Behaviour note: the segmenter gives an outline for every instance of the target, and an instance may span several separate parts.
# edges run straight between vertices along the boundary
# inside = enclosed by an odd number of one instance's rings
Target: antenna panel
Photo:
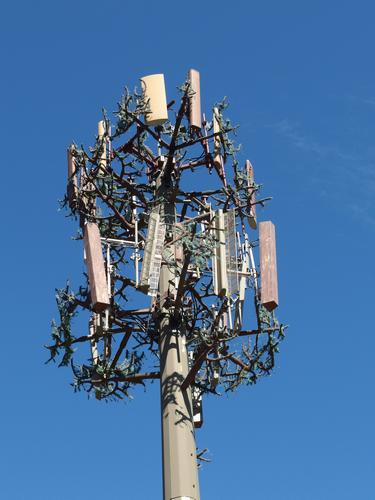
[[[73,144],[67,149],[68,171],[68,176],[67,193],[69,205],[71,209],[75,208],[78,196],[78,185],[77,178],[76,165],[75,160],[72,153],[74,149]]]
[[[201,389],[193,385],[192,384],[191,389],[193,416],[194,428],[198,428],[202,427],[203,423],[202,393]],[[191,368],[194,358],[193,352],[191,351],[187,353],[188,359],[188,366]]]
[[[224,214],[224,223],[225,245],[225,258],[227,274],[227,280],[228,284],[227,291],[227,295],[231,296],[239,291],[238,268],[237,249],[236,226],[235,213],[235,209],[232,209]]]
[[[257,229],[256,206],[255,204],[256,200],[256,196],[255,191],[253,187],[254,183],[254,170],[252,165],[250,161],[246,159],[246,172],[247,176],[248,194],[249,195],[248,200],[249,207],[248,208],[248,220],[249,224],[252,229]]]
[[[149,287],[150,270],[153,257],[155,253],[156,243],[156,236],[160,223],[160,216],[158,211],[152,211],[150,214],[147,234],[144,251],[143,259],[140,282],[139,287],[142,291],[147,292]]]
[[[165,235],[166,229],[166,224],[159,224],[156,230],[155,241],[155,250],[153,255],[151,259],[150,271],[149,282],[149,288],[148,295],[152,296],[156,296],[157,292],[158,292],[160,273],[162,261],[162,254],[164,246]]]
[[[99,313],[104,311],[110,305],[106,275],[104,260],[103,256],[99,229],[96,223],[87,223],[84,227],[84,243],[88,273],[88,278],[89,282],[92,308],[94,311]]]
[[[98,122],[98,141],[101,147],[101,152],[100,157],[99,166],[104,169],[106,168],[107,157],[106,148],[106,141],[105,136],[106,128],[106,124],[105,120],[102,120]]]
[[[212,257],[212,273],[213,281],[214,295],[218,295],[218,274],[217,265],[218,267],[217,261],[218,257],[217,255],[218,251],[217,247],[217,243],[214,244],[214,245]],[[216,223],[215,214],[216,213],[211,210],[210,211],[210,232],[213,237],[217,240],[217,236]]]
[[[214,140],[214,163],[218,170],[222,168],[221,149],[221,144],[220,135],[215,135]],[[220,128],[219,119],[218,120],[219,112],[217,107],[213,108],[213,130],[214,134],[218,134],[220,132]]]
[[[145,114],[145,121],[148,126],[156,126],[161,125],[168,120],[168,115],[165,85],[163,74],[154,74],[152,75],[145,76],[140,79],[142,83],[143,91],[144,96],[149,105],[149,112]]]
[[[271,221],[266,221],[259,224],[259,242],[260,264],[261,294],[261,303],[267,310],[271,311],[278,306],[278,286],[277,275],[276,252],[275,227]]]
[[[218,209],[215,214],[215,230],[216,248],[214,258],[215,262],[214,266],[216,278],[216,291],[217,295],[221,296],[226,295],[228,288],[227,268],[226,263],[225,235],[224,224],[224,218],[223,209]]]
[[[244,273],[248,273],[249,269],[249,255],[245,252],[242,262],[241,271],[242,273],[239,282],[239,294],[238,299],[236,303],[235,315],[234,326],[235,331],[241,330],[243,322],[243,315],[245,296],[245,291],[247,287],[247,275]]]
[[[244,250],[241,268],[241,273],[242,273],[239,280],[239,300],[245,301],[245,291],[247,287],[247,273],[249,273],[250,266],[249,263],[249,257],[248,253]]]
[[[193,417],[194,427],[197,428],[201,428],[203,424],[203,419],[202,398],[202,394],[200,389],[196,387],[192,387],[193,410]]]
[[[200,73],[194,69],[190,69],[188,78],[189,78],[191,92],[194,93],[189,99],[189,116],[190,126],[199,129],[201,129],[202,124],[201,115],[200,87]]]

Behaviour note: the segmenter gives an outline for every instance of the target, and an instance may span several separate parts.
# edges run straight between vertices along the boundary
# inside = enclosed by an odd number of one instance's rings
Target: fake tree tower
[[[99,124],[96,144],[88,150],[73,144],[68,148],[68,190],[63,204],[79,222],[87,272],[84,283],[75,294],[69,286],[56,292],[60,321],[52,324],[52,344],[48,346],[51,359],[59,361],[59,366],[72,365],[75,390],[85,390],[101,399],[129,398],[132,388],[153,379],[160,379],[163,448],[164,499],[199,500],[197,456],[194,428],[202,425],[202,400],[206,395],[235,390],[241,385],[254,384],[261,376],[270,374],[284,329],[274,315],[278,300],[274,225],[269,220],[257,224],[256,205],[263,206],[269,198],[260,199],[252,165],[248,159],[242,166],[237,159],[238,149],[232,139],[235,129],[225,116],[226,100],[213,107],[209,117],[201,113],[200,78],[198,71],[191,69],[186,81],[179,89],[179,98],[168,103],[162,73],[141,78],[142,92],[125,90],[112,125],[105,113]],[[88,331],[73,333],[72,320],[79,310],[86,311]]]

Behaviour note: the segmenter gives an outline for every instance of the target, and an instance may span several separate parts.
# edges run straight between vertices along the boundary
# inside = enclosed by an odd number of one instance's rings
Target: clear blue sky
[[[139,390],[130,404],[104,404],[71,392],[71,371],[44,365],[51,318],[55,316],[54,287],[64,285],[66,278],[78,285],[83,268],[81,244],[69,240],[76,227],[57,211],[57,199],[63,196],[66,178],[66,145],[72,140],[88,144],[93,140],[102,105],[112,111],[125,83],[133,86],[141,75],[164,72],[169,94],[182,82],[189,67],[200,69],[205,108],[228,94],[232,121],[241,125],[238,138],[256,170],[257,179],[275,199],[261,218],[271,218],[277,226],[280,287],[279,318],[291,325],[273,376],[227,397],[205,399],[205,425],[198,433],[199,448],[209,447],[212,462],[201,470],[201,500],[375,500],[374,467],[374,311],[375,147],[374,3],[369,1],[200,1],[180,2],[76,1],[2,3],[0,47],[2,72],[0,90],[2,187],[1,290],[2,319],[1,326],[0,499],[8,500],[148,500],[161,498],[160,430],[157,383],[146,394]]]

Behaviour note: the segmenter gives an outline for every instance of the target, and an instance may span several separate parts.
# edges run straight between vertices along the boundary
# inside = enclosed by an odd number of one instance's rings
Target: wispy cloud
[[[298,122],[293,122],[286,118],[281,120],[269,126],[269,127],[273,129],[280,135],[287,139],[295,147],[314,154],[323,158],[330,156],[334,156],[338,159],[349,161],[353,161],[357,158],[352,154],[350,154],[339,149],[338,147],[321,143],[312,137],[303,132],[302,127]]]
[[[310,159],[307,172],[304,173],[306,180],[313,184],[321,196],[330,200],[337,206],[347,211],[354,217],[369,225],[375,225],[375,161],[373,149],[364,147],[360,153],[353,153],[346,145],[326,144],[305,133],[301,124],[286,118],[267,126],[272,129],[295,149],[309,153]],[[301,161],[298,168],[301,168],[307,162]],[[313,163],[314,169],[310,168]]]
[[[371,97],[363,97],[354,95],[350,95],[346,97],[348,98],[348,99],[353,101],[359,103],[372,106],[375,106],[375,98]]]

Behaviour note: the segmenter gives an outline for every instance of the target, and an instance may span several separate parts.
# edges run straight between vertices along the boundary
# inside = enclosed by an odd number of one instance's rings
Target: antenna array
[[[118,105],[115,121],[112,125],[106,115],[99,123],[95,146],[88,151],[73,144],[68,149],[68,183],[65,203],[71,215],[79,220],[84,240],[87,280],[76,294],[68,286],[56,292],[61,323],[53,324],[52,335],[53,343],[48,347],[52,360],[62,355],[61,365],[73,365],[75,390],[84,389],[102,399],[129,397],[131,389],[152,379],[160,379],[162,399],[164,447],[176,440],[186,444],[186,461],[195,455],[194,433],[190,425],[202,426],[202,407],[204,395],[236,390],[241,385],[252,384],[273,370],[275,356],[286,329],[275,316],[278,298],[275,227],[271,221],[257,222],[256,206],[264,207],[269,198],[259,198],[259,187],[254,180],[254,168],[248,159],[241,168],[233,138],[234,128],[224,114],[225,100],[213,106],[211,124],[202,111],[199,71],[191,69],[186,82],[182,85],[180,98],[167,102],[164,74],[149,75],[141,78],[142,93],[126,91]],[[90,311],[91,317],[86,334],[73,335],[72,320],[79,308]],[[166,490],[166,498],[187,497],[197,500],[189,485],[197,481],[196,476],[186,477],[182,471],[175,476],[183,477],[187,488]],[[176,408],[170,407],[173,400],[182,414],[190,415],[183,439],[177,438]],[[91,361],[84,355],[77,362],[76,344],[88,343]],[[256,265],[254,250],[259,246],[259,265]],[[167,472],[173,465],[164,463]],[[145,306],[146,294],[151,297]]]

